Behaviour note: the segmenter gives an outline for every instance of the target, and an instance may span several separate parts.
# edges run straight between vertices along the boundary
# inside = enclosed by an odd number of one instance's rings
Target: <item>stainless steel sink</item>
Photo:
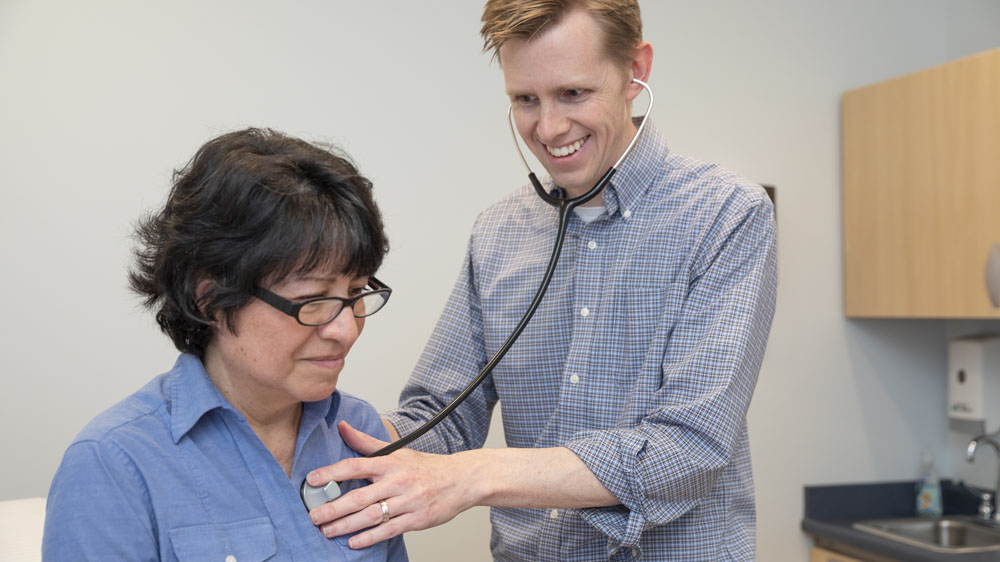
[[[872,520],[855,523],[853,528],[886,538],[933,551],[957,553],[993,551],[1000,551],[1000,528],[974,516],[950,516],[941,518],[909,518]]]

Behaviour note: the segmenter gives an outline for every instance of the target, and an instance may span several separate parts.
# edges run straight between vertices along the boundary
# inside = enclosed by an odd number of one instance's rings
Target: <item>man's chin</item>
[[[590,191],[601,178],[597,178],[590,181],[582,181],[578,179],[570,178],[565,178],[562,182],[558,176],[553,175],[553,180],[557,186],[564,190],[569,198],[573,198],[581,196]]]

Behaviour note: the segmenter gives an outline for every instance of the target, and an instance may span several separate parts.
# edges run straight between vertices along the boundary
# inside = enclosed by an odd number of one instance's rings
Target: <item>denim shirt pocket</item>
[[[226,523],[195,525],[170,529],[169,535],[174,554],[179,562],[199,561],[238,562],[261,562],[271,559],[277,551],[274,529],[269,518],[264,517]]]

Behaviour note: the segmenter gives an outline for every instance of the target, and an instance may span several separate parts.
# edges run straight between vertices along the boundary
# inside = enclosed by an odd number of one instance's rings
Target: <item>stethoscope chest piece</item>
[[[337,498],[341,495],[341,490],[338,482],[332,481],[321,487],[310,486],[306,481],[303,481],[300,491],[301,497],[308,511],[320,506]]]

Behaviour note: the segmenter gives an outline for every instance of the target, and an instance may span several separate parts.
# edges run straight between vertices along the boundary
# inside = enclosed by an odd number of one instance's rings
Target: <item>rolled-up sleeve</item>
[[[671,522],[691,510],[713,487],[730,460],[736,443],[745,437],[747,413],[762,360],[774,310],[776,291],[776,237],[772,205],[764,198],[736,213],[720,217],[699,248],[676,322],[672,325],[662,362],[662,381],[651,401],[652,406],[638,424],[595,431],[580,432],[566,444],[621,502],[619,506],[581,510],[581,516],[618,546],[636,546],[643,530]]]

